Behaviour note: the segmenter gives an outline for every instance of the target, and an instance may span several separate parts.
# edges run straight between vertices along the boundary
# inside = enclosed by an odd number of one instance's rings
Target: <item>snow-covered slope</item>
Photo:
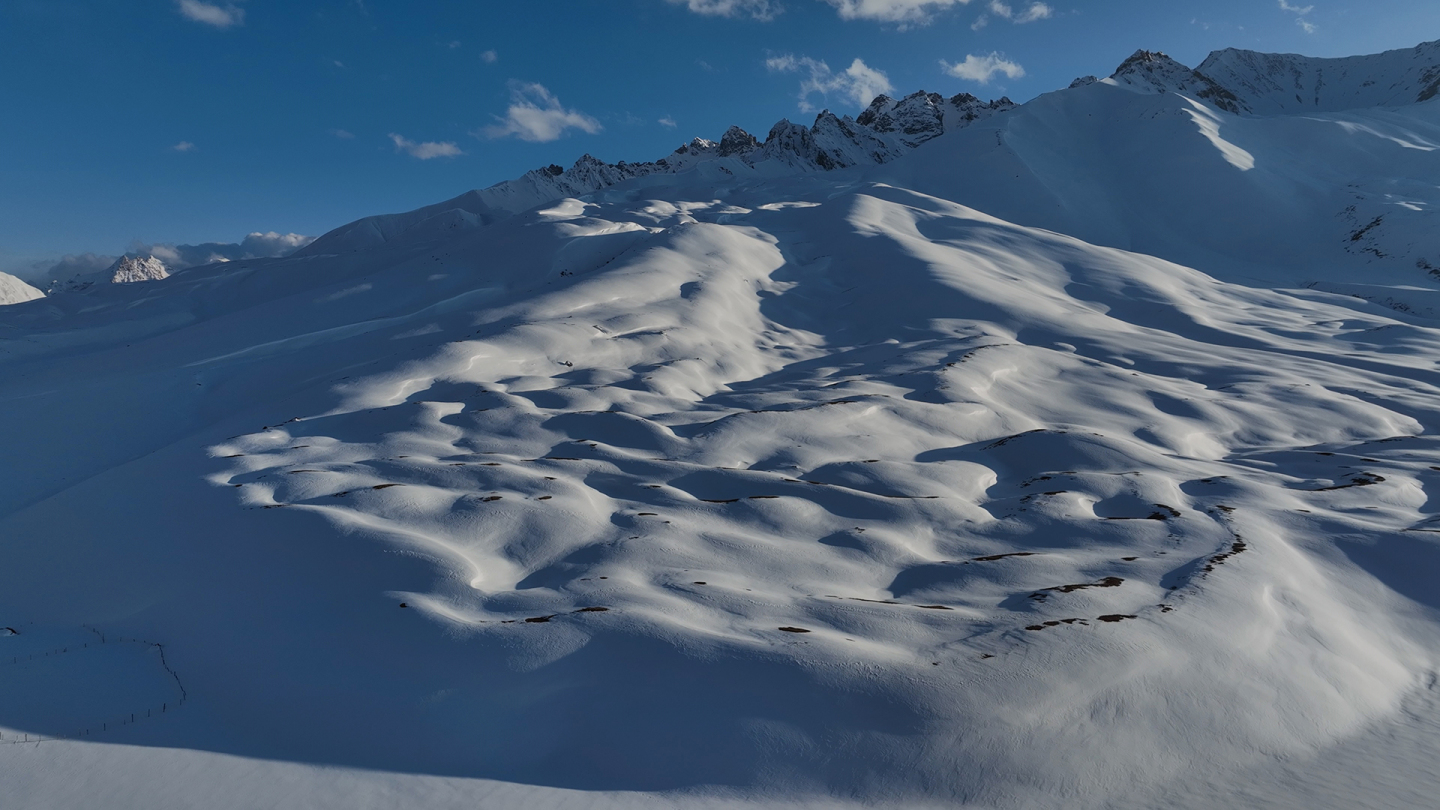
[[[24,302],[45,297],[43,292],[11,274],[0,273],[0,305],[6,305]]]
[[[403,218],[372,219],[375,234],[337,250],[192,269],[158,284],[112,284],[0,310],[0,416],[0,540],[0,807],[765,807],[1382,808],[1425,805],[1440,787],[1440,600],[1431,580],[1440,563],[1434,486],[1440,487],[1440,326],[1413,306],[1437,291],[1424,268],[1385,261],[1403,232],[1428,256],[1436,105],[1297,117],[1237,117],[1175,92],[1144,92],[1115,81],[1084,84],[936,137],[923,109],[880,102],[864,131],[921,144],[882,164],[821,171],[725,155],[503,215],[480,193]],[[1359,214],[1402,191],[1405,212],[1350,238],[1328,208],[1348,193]],[[729,143],[746,154],[829,138],[820,127]]]
[[[1259,115],[1336,112],[1378,107],[1399,107],[1428,101],[1440,94],[1440,40],[1374,55],[1327,59],[1288,54],[1270,54],[1234,49],[1215,51],[1193,71],[1162,53],[1141,50],[1122,64],[1107,82],[1149,93],[1186,93],[1228,112]]]
[[[947,100],[937,94],[918,92],[899,100],[881,95],[856,119],[823,111],[809,128],[784,120],[776,123],[763,143],[739,127],[731,127],[718,142],[697,138],[655,162],[609,164],[585,154],[569,170],[556,165],[532,171],[519,178],[408,213],[369,217],[334,230],[301,251],[305,255],[342,254],[403,238],[420,242],[453,230],[484,226],[498,219],[567,196],[580,196],[646,177],[698,173],[716,185],[731,182],[737,177],[753,179],[888,163],[931,139],[1016,107],[1007,99],[985,102],[963,92]]]
[[[1134,86],[1111,79],[1041,96],[1013,111],[940,138],[923,147],[924,159],[871,170],[870,178],[950,198],[1011,221],[1067,233],[1095,243],[1157,255],[1229,279],[1294,286],[1318,282],[1432,286],[1440,259],[1440,238],[1432,224],[1440,200],[1440,105],[1426,103],[1403,107],[1279,116],[1231,116],[1187,92],[1137,93]]]
[[[1196,70],[1243,100],[1245,111],[1259,115],[1338,111],[1376,107],[1395,107],[1428,101],[1440,94],[1440,41],[1432,41],[1410,49],[1401,49],[1373,55],[1325,59],[1289,54],[1267,54],[1231,48],[1213,52]]]

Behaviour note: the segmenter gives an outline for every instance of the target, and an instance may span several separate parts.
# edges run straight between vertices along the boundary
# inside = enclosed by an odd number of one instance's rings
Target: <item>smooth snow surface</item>
[[[358,223],[328,242],[341,250],[191,269],[154,284],[110,285],[0,310],[0,470],[0,807],[569,807],[1378,808],[1425,804],[1440,788],[1436,671],[1440,450],[1440,341],[1426,261],[1440,255],[1428,218],[1437,178],[1430,144],[1439,141],[1430,106],[1296,118],[1226,118],[1201,100],[1093,82],[950,132],[879,168],[721,177],[717,161],[484,221],[438,210]],[[1385,220],[1352,240],[1338,203]]]
[[[0,273],[0,306],[24,302],[45,297],[43,292],[11,274]]]

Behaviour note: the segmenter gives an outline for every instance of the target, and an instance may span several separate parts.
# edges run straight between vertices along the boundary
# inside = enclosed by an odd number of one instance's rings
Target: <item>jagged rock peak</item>
[[[1124,61],[1117,68],[1115,73],[1120,74],[1151,65],[1177,65],[1188,72],[1189,68],[1185,67],[1161,51],[1151,51],[1140,49]]]
[[[1096,76],[1090,75],[1077,78],[1069,85],[1069,89],[1073,89],[1091,85],[1098,83],[1100,81]]]
[[[1121,64],[1110,78],[1114,83],[1130,87],[1142,93],[1165,93],[1174,92],[1193,95],[1231,113],[1250,112],[1249,108],[1234,94],[1207,76],[1180,63],[1160,51],[1139,50]]]
[[[680,155],[700,155],[714,150],[717,145],[715,142],[702,138],[696,136],[692,141],[677,148],[673,154]]]
[[[738,126],[731,126],[722,137],[719,143],[719,156],[728,157],[747,154],[761,147],[757,138]]]
[[[163,262],[153,256],[126,256],[121,258],[109,269],[110,283],[133,283],[160,280],[169,277],[169,273]]]

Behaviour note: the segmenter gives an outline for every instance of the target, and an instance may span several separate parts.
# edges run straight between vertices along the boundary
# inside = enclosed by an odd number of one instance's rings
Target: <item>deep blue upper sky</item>
[[[360,216],[417,207],[554,162],[568,165],[586,151],[610,161],[655,159],[695,135],[716,138],[732,123],[762,136],[782,116],[809,122],[820,107],[854,114],[874,89],[956,91],[1026,100],[1085,74],[1106,75],[1136,48],[1160,49],[1193,66],[1214,48],[1235,47],[1330,56],[1373,52],[1440,38],[1440,4],[1433,0],[1114,0],[629,0],[0,0],[0,241],[0,270],[71,252],[120,253],[134,242],[234,241],[254,230],[317,234]]]

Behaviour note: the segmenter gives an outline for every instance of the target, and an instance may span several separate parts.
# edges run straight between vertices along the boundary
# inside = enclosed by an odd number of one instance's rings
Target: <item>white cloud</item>
[[[929,21],[934,12],[955,6],[968,4],[969,0],[823,0],[835,8],[842,19],[867,19],[887,22],[924,24]]]
[[[1306,34],[1312,34],[1319,29],[1317,25],[1304,18],[1314,10],[1314,5],[1302,6],[1294,5],[1284,0],[1278,0],[1279,7],[1282,11],[1292,13],[1296,15],[1296,23]]]
[[[692,12],[704,15],[734,17],[747,15],[756,19],[765,20],[772,19],[782,9],[776,0],[666,0],[673,5],[684,5]]]
[[[391,133],[389,136],[395,145],[397,152],[403,152],[421,160],[427,160],[440,157],[452,157],[465,154],[454,142],[417,142],[411,141],[398,134]]]
[[[836,94],[862,107],[869,104],[876,96],[893,91],[893,87],[884,72],[871,68],[858,58],[844,71],[836,73],[824,61],[790,55],[767,58],[766,67],[773,72],[804,72],[809,74],[801,83],[799,97],[801,111],[812,112],[815,108],[809,101],[810,96],[817,93],[827,97]]]
[[[659,119],[658,123],[663,126],[673,129],[678,126],[677,122],[670,116],[666,116]]]
[[[493,64],[498,61],[498,54],[494,49],[484,51],[480,54],[480,58],[487,64]]]
[[[177,6],[180,14],[190,20],[220,28],[226,28],[243,24],[245,11],[232,4],[222,6],[197,0],[177,0]]]
[[[482,134],[492,139],[514,136],[522,140],[532,142],[549,142],[557,140],[572,128],[592,134],[600,132],[603,128],[598,120],[577,110],[564,108],[556,97],[540,84],[511,82],[512,102],[504,118],[497,117],[499,124],[485,127]]]
[[[1017,12],[1010,4],[1001,0],[990,0],[987,6],[987,12],[980,15],[971,26],[972,30],[977,31],[985,27],[991,19],[991,15],[1016,24],[1024,24],[1051,18],[1054,14],[1054,8],[1042,2],[1033,2],[1027,7]]]
[[[940,64],[945,72],[954,77],[986,84],[998,73],[1002,73],[1012,80],[1022,78],[1026,73],[1021,65],[1002,57],[997,53],[993,52],[985,56],[967,55],[964,61],[953,65],[941,60]]]
[[[457,49],[462,46],[460,41],[452,41],[446,44],[449,49]]]
[[[1017,24],[1024,24],[1052,17],[1054,13],[1053,8],[1042,2],[1033,2],[1029,7],[1017,12],[1007,3],[1000,0],[992,0],[988,5],[990,13]]]
[[[186,141],[182,141],[171,147],[172,151],[183,152],[189,152],[197,150],[198,147],[193,143]]]

